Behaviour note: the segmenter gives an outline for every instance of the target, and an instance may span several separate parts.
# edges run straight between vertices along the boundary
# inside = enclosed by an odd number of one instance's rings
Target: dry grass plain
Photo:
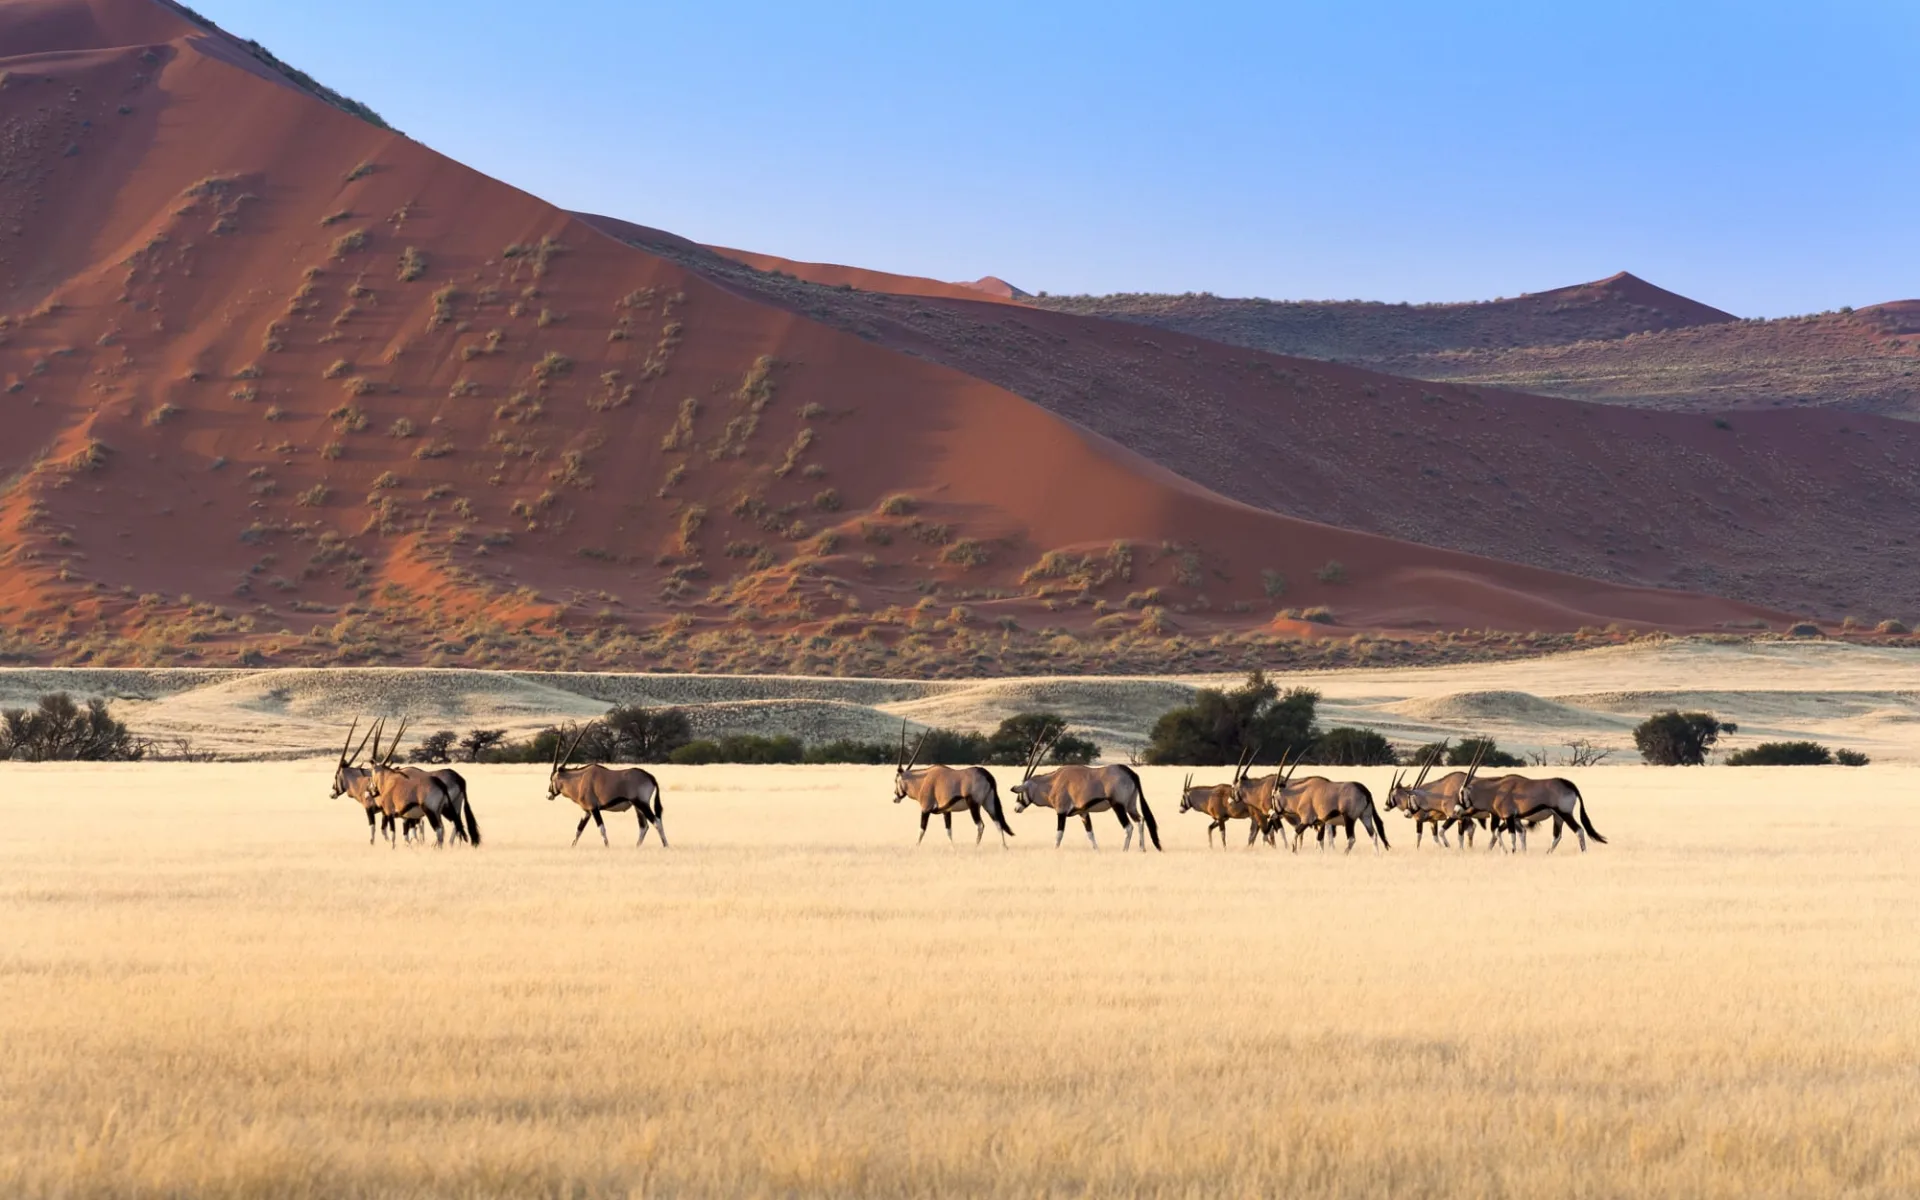
[[[1071,839],[1055,853],[1045,815],[1015,815],[1016,849],[912,843],[914,822],[877,768],[666,769],[671,851],[632,849],[633,822],[613,820],[614,846],[566,847],[574,819],[527,768],[476,769],[474,793],[487,844],[477,852],[370,848],[350,803],[326,800],[327,763],[7,767],[0,774],[0,1193],[8,1196],[407,1197],[711,1195],[1910,1196],[1920,1191],[1914,1067],[1920,1060],[1920,816],[1911,768],[1574,771],[1610,844],[1582,857],[1417,851],[1397,814],[1390,855],[1207,851],[1198,817],[1175,815],[1176,772],[1148,771],[1168,853],[1122,857],[1110,817],[1097,855]]]

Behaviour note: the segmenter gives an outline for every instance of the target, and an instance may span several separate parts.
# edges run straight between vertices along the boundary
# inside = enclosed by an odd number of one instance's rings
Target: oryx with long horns
[[[1049,738],[1038,738],[1027,762],[1022,782],[1011,789],[1017,798],[1016,813],[1032,805],[1052,809],[1057,817],[1056,848],[1060,847],[1068,817],[1080,816],[1091,844],[1097,849],[1090,815],[1101,810],[1113,810],[1125,831],[1123,851],[1132,847],[1136,823],[1144,829],[1139,841],[1143,853],[1150,837],[1155,849],[1161,849],[1156,822],[1138,775],[1128,766],[1116,764],[1100,767],[1070,765],[1042,774],[1035,774],[1039,762],[1065,732],[1064,727]]]
[[[664,803],[656,777],[641,767],[612,768],[596,763],[576,767],[567,765],[595,723],[590,721],[562,750],[561,740],[557,738],[547,794],[550,801],[564,794],[584,811],[571,845],[576,845],[590,820],[599,830],[605,846],[610,844],[601,813],[634,810],[638,823],[637,847],[644,844],[650,828],[658,828],[662,849],[669,847],[664,828]]]
[[[1384,808],[1405,812],[1416,823],[1416,849],[1422,844],[1425,828],[1432,824],[1437,845],[1448,846],[1447,829],[1458,826],[1462,846],[1470,845],[1475,824],[1474,819],[1457,813],[1459,792],[1469,776],[1467,771],[1455,771],[1429,783],[1428,775],[1448,746],[1445,741],[1427,755],[1411,785],[1404,783],[1404,773],[1396,770]]]
[[[1283,768],[1271,793],[1272,819],[1276,828],[1282,820],[1294,830],[1289,849],[1297,852],[1308,827],[1314,828],[1323,849],[1326,842],[1325,833],[1345,828],[1349,854],[1356,842],[1355,825],[1365,828],[1377,852],[1390,848],[1384,821],[1374,804],[1370,791],[1362,784],[1352,781],[1338,782],[1318,775],[1297,781],[1292,777],[1300,762],[1297,758],[1292,769],[1285,769],[1283,760]]]
[[[976,825],[976,846],[983,842],[985,825],[980,814],[984,811],[991,818],[1000,834],[1003,847],[1014,832],[1007,823],[995,780],[991,773],[978,766],[959,768],[938,765],[916,768],[918,757],[930,734],[923,732],[909,755],[906,744],[906,726],[903,720],[899,749],[897,753],[894,803],[912,798],[920,808],[920,831],[915,846],[923,843],[930,817],[941,815],[948,838],[952,842],[952,815],[961,810],[968,812]]]
[[[1226,847],[1227,821],[1234,819],[1246,819],[1254,822],[1255,829],[1250,830],[1249,845],[1262,823],[1240,798],[1239,786],[1252,759],[1252,754],[1243,752],[1230,783],[1194,786],[1192,774],[1187,775],[1182,786],[1182,797],[1178,812],[1197,811],[1208,816],[1207,838],[1210,848],[1215,830],[1220,833],[1222,849]]]
[[[1604,845],[1608,841],[1592,826],[1579,788],[1565,778],[1535,779],[1513,774],[1483,779],[1477,778],[1478,758],[1460,792],[1455,811],[1467,817],[1485,813],[1495,833],[1495,846],[1502,830],[1507,833],[1510,851],[1525,849],[1528,828],[1550,818],[1553,822],[1553,839],[1549,853],[1559,845],[1565,826],[1573,827],[1583,854],[1589,839]]]
[[[372,732],[374,748],[370,766],[377,803],[386,819],[386,833],[392,842],[394,821],[416,822],[424,818],[434,830],[437,845],[445,845],[444,821],[453,824],[456,837],[478,847],[482,838],[466,793],[465,779],[450,769],[431,771],[420,768],[393,765],[408,723],[403,717],[399,729],[383,754],[380,743],[384,721],[378,722]]]
[[[371,726],[357,748],[353,748],[353,736],[357,729],[357,717],[351,724],[339,755],[330,798],[336,799],[343,795],[349,795],[364,808],[369,831],[369,844],[373,845],[377,837],[377,825],[380,809],[374,789],[372,768],[355,765],[373,733]]]
[[[1288,752],[1283,751],[1274,775],[1252,778],[1248,774],[1262,747],[1256,746],[1253,752],[1244,755],[1236,772],[1235,787],[1237,800],[1246,810],[1253,824],[1249,831],[1248,846],[1252,845],[1256,836],[1262,837],[1271,845],[1281,818],[1282,794],[1293,774],[1288,767]]]

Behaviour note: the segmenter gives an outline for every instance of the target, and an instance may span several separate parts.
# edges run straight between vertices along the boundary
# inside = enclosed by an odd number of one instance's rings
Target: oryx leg
[[[373,808],[367,808],[365,812],[369,829],[369,846],[374,845],[377,838],[377,810]]]
[[[928,824],[932,814],[930,810],[923,810],[920,819],[920,829],[919,836],[916,841],[916,847],[923,843]]]
[[[442,819],[438,813],[428,809],[426,813],[427,820],[436,837],[436,848],[444,848],[445,842],[445,831]],[[424,845],[424,836],[421,841]]]
[[[603,840],[603,846],[610,846],[606,828],[599,809],[595,807],[591,814],[595,824]]]
[[[1552,815],[1553,835],[1547,854],[1551,854],[1560,843],[1563,833],[1564,821],[1557,811]]]
[[[581,819],[576,828],[576,833],[572,842],[570,845],[576,845],[588,823],[592,820],[592,815],[590,811],[581,817]]]
[[[952,826],[952,815],[951,811],[943,811],[941,814],[947,838],[951,844],[953,843]]]
[[[1095,837],[1090,812],[1082,812],[1081,817],[1086,834],[1092,847],[1097,850],[1097,841]]]
[[[1416,816],[1416,849],[1421,848],[1426,820],[1425,816]],[[1437,826],[1436,829],[1436,841],[1438,842],[1441,835]]]
[[[1125,835],[1123,841],[1123,853],[1131,847],[1133,840],[1133,824],[1124,810],[1116,804],[1112,809],[1121,824]],[[1144,850],[1144,830],[1142,836],[1142,847]]]
[[[660,843],[664,850],[670,847],[665,833],[663,807],[656,794],[652,816],[652,821],[657,829]]]
[[[1350,854],[1354,848],[1356,840],[1355,833],[1355,821],[1352,817],[1348,817],[1343,820],[1346,837],[1346,843],[1345,852]],[[1336,829],[1336,839],[1340,830]]]
[[[1067,820],[1067,814],[1063,813],[1057,813],[1056,849],[1060,848],[1064,835],[1064,831]]]
[[[638,836],[636,847],[644,845],[650,826],[649,814],[644,803],[636,802],[634,806],[638,827]]]
[[[968,808],[969,813],[976,826],[976,848],[982,843],[984,836],[985,824],[982,818],[979,804],[969,801]]]

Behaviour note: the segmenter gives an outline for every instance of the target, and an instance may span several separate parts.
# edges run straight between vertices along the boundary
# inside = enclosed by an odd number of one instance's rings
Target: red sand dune
[[[1695,629],[1780,615],[1701,595],[1620,586],[1278,516],[1222,497],[1000,387],[718,284],[275,79],[227,40],[148,0],[19,0],[0,10],[0,46],[32,49],[1,61],[0,136],[11,169],[0,179],[0,378],[3,382],[0,617],[15,656],[308,662],[326,653],[446,662],[545,660],[497,631],[612,647],[623,629],[744,630],[773,647],[925,637],[885,610],[932,601],[1080,632],[1159,619],[1190,635],[1263,626],[1272,615],[1260,572],[1281,569],[1294,581],[1285,603],[1331,605],[1345,627],[1568,629],[1596,623]],[[1110,562],[1069,587],[1066,557]],[[1316,583],[1314,569],[1337,558],[1348,581]]]

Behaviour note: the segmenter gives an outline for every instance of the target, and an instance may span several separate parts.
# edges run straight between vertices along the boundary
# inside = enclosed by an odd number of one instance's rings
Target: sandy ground
[[[1121,856],[1110,817],[1098,827],[1107,849],[1053,848],[1046,816],[1013,814],[1014,848],[912,844],[914,823],[877,768],[663,768],[672,849],[633,849],[631,820],[613,819],[614,846],[567,847],[574,819],[527,768],[478,768],[473,791],[486,842],[478,851],[368,847],[359,813],[327,796],[324,764],[0,767],[0,1195],[34,1197],[833,1195],[1912,1196],[1920,1186],[1911,1068],[1920,1055],[1920,910],[1912,902],[1920,824],[1911,769],[1577,771],[1607,845],[1585,855],[1415,851],[1398,815],[1386,855],[1205,849],[1199,818],[1172,812],[1173,771],[1148,770],[1167,852]]]
[[[49,689],[118,697],[115,712],[145,735],[242,758],[298,757],[336,750],[348,721],[371,714],[408,715],[416,731],[503,727],[518,736],[557,721],[592,719],[617,701],[687,706],[701,732],[793,733],[807,740],[896,737],[901,723],[987,730],[1012,713],[1046,708],[1063,714],[1118,759],[1143,747],[1155,718],[1202,686],[1232,686],[1238,677],[1070,677],[941,682],[754,676],[633,675],[373,669],[242,671],[123,671],[0,670],[0,704],[25,704]],[[1920,652],[1835,643],[1678,640],[1492,664],[1276,675],[1282,686],[1309,686],[1323,693],[1322,723],[1369,726],[1406,745],[1478,733],[1562,763],[1570,741],[1585,738],[1616,750],[1615,761],[1637,761],[1630,730],[1646,715],[1668,708],[1710,711],[1741,726],[1727,749],[1769,740],[1807,738],[1864,751],[1883,763],[1920,763]]]

